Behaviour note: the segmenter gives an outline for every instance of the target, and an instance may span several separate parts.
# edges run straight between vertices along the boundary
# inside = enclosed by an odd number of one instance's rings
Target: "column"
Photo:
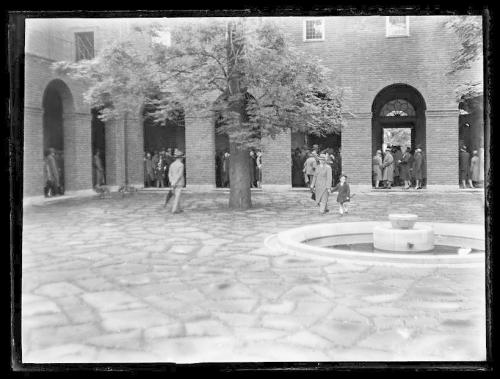
[[[287,130],[277,135],[273,138],[269,136],[262,138],[262,186],[263,190],[274,191],[288,190],[292,188],[291,181],[291,130]]]
[[[341,138],[342,173],[348,176],[348,182],[358,188],[369,189],[372,185],[372,120],[371,113],[356,113],[356,117],[351,119],[347,120],[347,125],[342,129]]]
[[[106,177],[108,185],[120,186],[125,184],[125,147],[124,140],[125,124],[123,119],[111,120],[105,122],[105,132],[106,162]]]
[[[43,113],[42,109],[36,108],[26,107],[24,113],[24,126],[23,130],[24,136],[24,146],[17,151],[23,151],[23,196],[43,196],[44,179],[43,181],[44,152],[43,149],[44,145],[43,134]],[[13,143],[20,141],[15,139]]]
[[[64,151],[64,183],[66,191],[88,190],[92,188],[92,162],[91,139],[91,113],[69,113],[63,115]]]
[[[211,190],[215,188],[215,124],[211,113],[206,111],[192,111],[186,110],[185,115],[185,127],[186,161],[186,185],[188,189],[199,191]]]
[[[426,148],[425,152],[427,169],[427,186],[431,188],[441,187],[458,188],[458,136],[459,126],[458,122],[459,114],[459,110],[426,110]]]
[[[132,116],[128,116],[125,126],[125,134],[126,144],[125,148],[126,152],[126,166],[128,183],[137,188],[142,188],[144,185],[144,151],[143,128],[142,119],[139,115],[138,111]]]

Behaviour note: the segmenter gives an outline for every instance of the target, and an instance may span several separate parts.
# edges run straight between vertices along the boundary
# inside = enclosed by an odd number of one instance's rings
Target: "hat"
[[[377,150],[376,153],[378,154],[382,154],[381,150]]]
[[[173,157],[174,156],[176,158],[180,158],[184,157],[184,153],[176,148],[174,151]]]

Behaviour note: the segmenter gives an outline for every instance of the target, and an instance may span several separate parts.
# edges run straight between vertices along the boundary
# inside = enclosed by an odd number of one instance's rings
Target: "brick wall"
[[[207,112],[190,112],[186,111],[185,118],[186,164],[186,185],[190,187],[193,186],[204,186],[215,187],[215,126],[212,115]]]
[[[262,139],[262,186],[275,185],[286,185],[291,187],[291,134],[289,130],[276,135],[274,139],[270,137],[266,137]]]
[[[428,111],[426,116],[427,128],[427,147],[425,152],[427,160],[427,184],[432,185],[458,185],[458,111],[445,112],[439,111]]]
[[[368,113],[363,115],[358,115],[358,118],[348,120],[346,127],[342,130],[341,139],[342,173],[348,175],[350,183],[357,185],[371,185],[371,138],[372,120]]]

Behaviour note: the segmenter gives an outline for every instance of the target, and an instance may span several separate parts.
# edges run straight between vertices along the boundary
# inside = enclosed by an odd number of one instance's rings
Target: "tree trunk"
[[[250,178],[249,150],[247,148],[241,147],[231,142],[230,145],[230,190],[229,207],[235,209],[248,209],[252,207],[251,201]]]

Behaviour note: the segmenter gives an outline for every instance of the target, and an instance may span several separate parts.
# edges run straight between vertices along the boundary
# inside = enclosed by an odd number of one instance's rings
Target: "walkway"
[[[171,216],[163,207],[163,194],[137,193],[124,198],[70,200],[26,208],[24,212],[22,328],[23,362],[171,362],[236,361],[480,360],[485,358],[485,338],[484,269],[369,267],[301,259],[265,249],[262,241],[271,234],[307,223],[385,220],[388,212],[414,212],[424,221],[483,223],[484,208],[482,195],[478,193],[363,193],[354,198],[350,215],[340,218],[333,203],[332,212],[322,216],[304,191],[276,194],[257,192],[252,194],[255,207],[247,211],[228,211],[226,193],[187,194],[184,200],[185,213]]]

